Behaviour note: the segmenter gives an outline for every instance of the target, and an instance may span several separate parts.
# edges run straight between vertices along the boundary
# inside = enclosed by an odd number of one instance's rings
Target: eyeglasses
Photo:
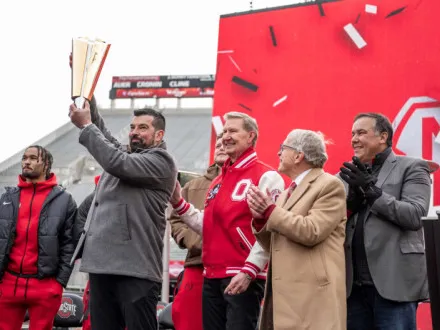
[[[286,149],[296,150],[296,149],[290,146],[283,144],[281,144],[280,147],[279,151],[280,153],[284,151],[284,149],[288,148]]]

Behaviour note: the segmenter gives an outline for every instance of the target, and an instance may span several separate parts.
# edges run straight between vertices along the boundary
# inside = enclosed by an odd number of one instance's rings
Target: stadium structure
[[[209,158],[209,146],[211,134],[211,120],[212,108],[167,108],[160,109],[166,118],[166,129],[165,140],[169,151],[175,158],[179,170],[193,172],[202,174],[208,166]],[[54,158],[53,171],[57,176],[58,182],[71,193],[79,206],[86,196],[94,190],[94,178],[102,172],[102,168],[79,142],[79,131],[72,123],[68,122],[34,143],[45,147],[52,153]],[[133,113],[133,108],[128,109],[100,109],[101,114],[108,128],[117,139],[123,143],[128,143],[129,124]],[[17,177],[21,172],[21,160],[24,150],[21,150],[0,164],[0,195],[6,186],[13,186],[17,184]],[[186,250],[182,250],[174,243],[173,238],[169,238],[170,244],[170,279],[176,278],[186,254]],[[87,275],[78,271],[79,264],[76,264],[67,288],[75,290],[82,290],[86,283]]]

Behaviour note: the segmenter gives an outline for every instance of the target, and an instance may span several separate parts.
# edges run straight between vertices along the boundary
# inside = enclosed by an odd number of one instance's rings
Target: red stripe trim
[[[181,198],[177,204],[172,204],[173,208],[176,209],[182,206],[183,203],[185,202],[183,198]]]
[[[245,266],[251,267],[251,268],[255,269],[255,270],[257,273],[261,271],[261,268],[260,268],[256,265],[248,261],[246,263],[245,261]]]
[[[190,206],[190,204],[185,202],[186,203],[180,210],[176,210],[177,212],[180,216],[184,214],[189,210]]]

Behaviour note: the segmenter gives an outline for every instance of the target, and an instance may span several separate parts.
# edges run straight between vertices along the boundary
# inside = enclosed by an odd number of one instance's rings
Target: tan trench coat
[[[293,192],[288,201],[286,191],[278,198],[277,205],[263,228],[258,232],[254,231],[259,242],[270,254],[269,270],[260,324],[260,330],[346,330],[346,299],[344,247],[346,216],[346,197],[344,187],[340,180],[320,169],[312,169]]]

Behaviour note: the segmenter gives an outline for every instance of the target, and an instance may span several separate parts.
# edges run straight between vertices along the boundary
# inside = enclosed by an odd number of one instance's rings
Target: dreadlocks
[[[27,146],[26,150],[30,148],[36,148],[38,151],[38,156],[42,161],[46,167],[46,171],[45,175],[46,179],[48,179],[50,175],[53,162],[53,157],[51,153],[45,148],[39,145],[32,145],[28,147]]]

